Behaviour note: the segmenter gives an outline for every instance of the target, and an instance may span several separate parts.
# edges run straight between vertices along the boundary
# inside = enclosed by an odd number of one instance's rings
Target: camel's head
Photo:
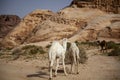
[[[67,38],[63,38],[62,42],[63,41],[64,42],[68,42],[68,39]]]
[[[67,38],[63,38],[63,40],[67,40]]]

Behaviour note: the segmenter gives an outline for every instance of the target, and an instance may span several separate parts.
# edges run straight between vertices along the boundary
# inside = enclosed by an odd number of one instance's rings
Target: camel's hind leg
[[[57,63],[55,73],[55,78],[57,76],[57,72],[59,65],[59,58],[57,58],[56,61]]]
[[[79,68],[78,70],[79,66],[79,59],[77,59],[77,68],[76,66],[77,70],[77,74],[79,74]]]
[[[50,74],[49,80],[53,79],[52,78],[52,70],[53,64],[53,60],[49,62]]]
[[[65,58],[64,56],[62,59],[62,60],[64,71],[64,72],[67,77],[67,74],[65,66],[65,60],[64,62]]]

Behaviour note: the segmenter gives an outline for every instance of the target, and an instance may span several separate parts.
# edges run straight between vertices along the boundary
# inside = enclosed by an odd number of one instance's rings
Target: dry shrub
[[[28,54],[31,55],[38,54],[36,53],[42,54],[46,53],[42,47],[40,46],[28,45],[26,46],[25,46],[21,49],[24,50],[24,54]]]
[[[118,43],[117,45],[115,42],[111,41],[109,42],[107,42],[107,49],[112,49],[111,52],[106,53],[109,55],[107,56],[120,56],[120,44]]]
[[[80,55],[79,54],[80,58],[80,61],[79,62],[83,64],[84,63],[86,62],[88,58],[84,49],[79,47]]]
[[[109,51],[108,56],[120,56],[120,47],[116,48],[114,48],[110,53]]]
[[[34,57],[38,54],[43,54],[47,52],[40,46],[31,45],[27,45],[21,48],[16,48],[15,51],[14,49],[12,53],[14,57],[14,60],[18,59],[20,56],[20,55],[28,57],[32,57],[30,58]]]
[[[111,41],[108,41],[110,42],[107,42],[107,49],[113,49],[118,48],[119,44],[118,46],[115,42]]]

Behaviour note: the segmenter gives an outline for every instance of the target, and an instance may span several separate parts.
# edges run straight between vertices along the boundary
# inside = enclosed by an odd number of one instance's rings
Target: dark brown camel
[[[99,42],[101,41],[97,41],[97,42],[101,48],[101,52],[104,52],[106,50],[107,52],[107,43],[104,39],[103,41]]]

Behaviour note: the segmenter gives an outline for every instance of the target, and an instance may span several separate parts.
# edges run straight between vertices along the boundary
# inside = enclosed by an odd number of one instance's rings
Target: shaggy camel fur
[[[79,71],[78,70],[80,57],[79,56],[79,49],[75,43],[71,43],[71,45],[69,49],[70,54],[71,58],[71,73],[74,73],[75,70],[76,75],[77,74],[79,74]],[[74,71],[73,70],[74,68]]]
[[[62,46],[58,41],[54,41],[51,46],[49,52],[49,62],[50,74],[50,78],[49,79],[51,80],[52,78],[52,70],[55,59],[57,63],[55,72],[55,76],[57,76],[57,72],[59,65],[59,60],[62,59],[62,62],[64,70],[65,75],[67,75],[65,67],[65,61],[64,63],[65,57],[65,56],[67,45],[67,40],[65,37],[63,40]]]

